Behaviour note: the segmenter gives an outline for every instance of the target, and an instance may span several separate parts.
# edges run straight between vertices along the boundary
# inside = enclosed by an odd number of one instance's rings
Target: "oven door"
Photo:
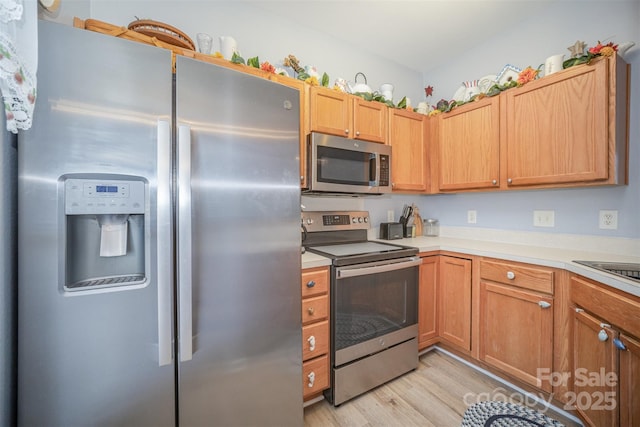
[[[417,336],[418,302],[418,269],[421,262],[420,257],[410,257],[341,267],[336,267],[332,289],[332,341],[334,352],[334,366],[338,366],[377,352]]]

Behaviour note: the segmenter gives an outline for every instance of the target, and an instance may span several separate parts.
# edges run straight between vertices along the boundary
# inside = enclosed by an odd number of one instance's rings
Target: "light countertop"
[[[640,256],[634,256],[603,252],[587,251],[576,249],[559,248],[479,240],[448,237],[421,237],[388,241],[380,240],[388,243],[414,247],[418,248],[421,253],[435,251],[447,251],[470,255],[495,258],[550,267],[564,269],[605,284],[636,296],[640,296],[640,283],[578,264],[572,260],[604,261],[630,263],[640,263]],[[302,255],[302,268],[309,268],[330,265],[331,261],[319,255],[308,252]]]

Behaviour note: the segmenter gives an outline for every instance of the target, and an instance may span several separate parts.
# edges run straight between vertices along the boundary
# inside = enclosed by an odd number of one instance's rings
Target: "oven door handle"
[[[422,262],[421,258],[417,257],[412,257],[408,259],[399,262],[360,267],[345,267],[337,269],[337,278],[339,279],[374,274],[399,270],[420,265]]]

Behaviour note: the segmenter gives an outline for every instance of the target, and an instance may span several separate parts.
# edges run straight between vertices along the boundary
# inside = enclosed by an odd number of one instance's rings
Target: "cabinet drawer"
[[[303,360],[308,360],[315,357],[328,353],[329,347],[329,324],[327,320],[320,322],[311,324],[302,328],[302,338]]]
[[[303,374],[302,378],[303,384],[303,398],[312,395],[329,387],[329,359],[327,355],[303,363]]]
[[[307,269],[302,272],[302,279],[301,283],[302,291],[302,298],[319,295],[327,292],[328,290],[329,275],[327,267],[320,267],[322,268]]]
[[[325,320],[328,316],[329,307],[327,294],[322,296],[309,298],[302,300],[302,325],[321,320]]]
[[[633,299],[619,294],[607,288],[603,285],[580,276],[571,276],[571,300],[580,307],[606,320],[606,322],[620,328],[634,336],[640,337],[640,302],[637,298]]]
[[[505,263],[493,261],[481,260],[480,275],[482,279],[515,286],[522,288],[546,293],[553,294],[553,288],[554,272],[551,270],[518,264],[512,263]]]

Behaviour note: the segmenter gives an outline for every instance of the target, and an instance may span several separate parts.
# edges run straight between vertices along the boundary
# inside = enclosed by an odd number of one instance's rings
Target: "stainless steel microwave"
[[[391,192],[391,147],[383,144],[350,139],[342,137],[312,132],[309,137],[308,146],[308,193],[382,194]]]

